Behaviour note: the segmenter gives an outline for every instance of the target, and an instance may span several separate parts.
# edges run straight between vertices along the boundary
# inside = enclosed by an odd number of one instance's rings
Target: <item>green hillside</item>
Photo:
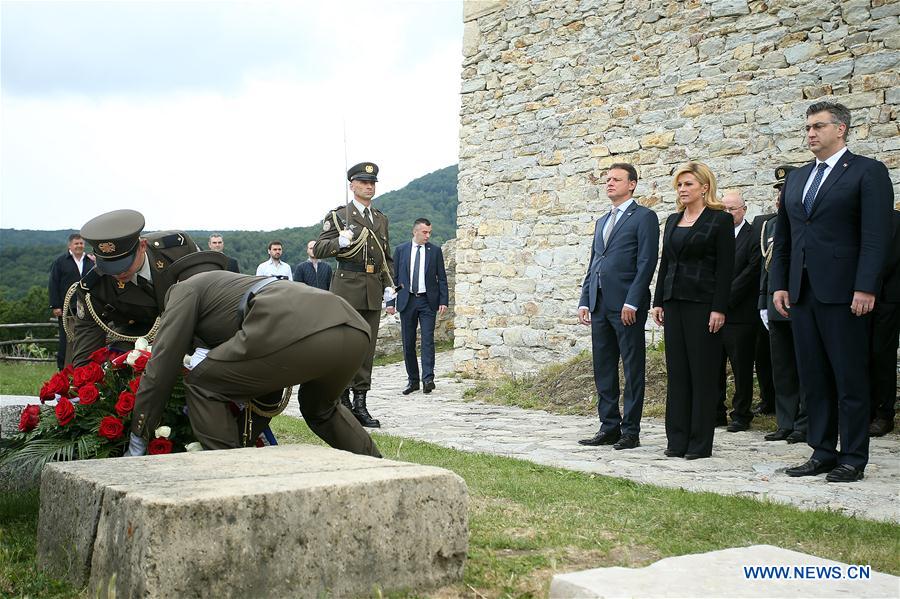
[[[377,197],[374,204],[388,215],[391,222],[390,231],[391,242],[395,245],[410,239],[413,220],[421,216],[432,221],[434,229],[432,241],[439,245],[455,236],[457,199],[457,166],[453,165],[416,179],[403,188]],[[74,230],[59,230],[55,231],[0,229],[0,302],[22,299],[33,286],[46,290],[50,265],[55,257],[65,251],[67,236]],[[242,272],[253,273],[257,265],[267,258],[265,248],[270,240],[279,239],[285,244],[284,260],[293,265],[306,259],[305,247],[308,241],[317,237],[321,229],[321,222],[309,226],[266,231],[216,231],[224,236],[226,253],[238,260]],[[193,231],[188,231],[204,250],[208,236],[212,231]]]

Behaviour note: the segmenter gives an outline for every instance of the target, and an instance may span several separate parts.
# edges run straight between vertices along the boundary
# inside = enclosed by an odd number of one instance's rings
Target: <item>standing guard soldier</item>
[[[92,352],[104,346],[109,338],[125,349],[139,337],[151,339],[155,334],[167,287],[154,284],[166,278],[166,270],[175,260],[200,250],[188,234],[182,231],[164,231],[141,237],[145,222],[142,214],[133,210],[123,209],[106,213],[90,220],[81,228],[81,236],[93,247],[97,265],[84,275],[73,292],[77,300],[72,363],[77,366],[87,363]]]
[[[324,218],[322,230],[313,249],[314,256],[319,259],[336,258],[338,267],[333,276],[331,291],[348,302],[367,322],[371,329],[369,348],[364,361],[352,380],[353,404],[349,399],[349,390],[345,390],[340,401],[348,407],[363,426],[378,428],[381,424],[368,413],[365,396],[371,387],[372,368],[383,302],[392,300],[396,295],[391,274],[393,267],[389,242],[387,216],[372,206],[379,167],[368,161],[352,166],[347,173],[349,188],[353,195],[353,200],[332,210]]]
[[[790,444],[806,442],[807,428],[806,397],[804,389],[800,386],[794,341],[790,318],[785,318],[775,309],[773,301],[773,290],[769,289],[769,269],[773,253],[773,245],[778,215],[773,213],[761,228],[759,241],[762,258],[758,307],[761,320],[769,332],[768,338],[772,362],[772,370],[775,393],[775,409],[777,429],[765,435],[765,441],[786,441]],[[780,206],[781,198],[781,191],[788,173],[796,168],[786,164],[775,170],[776,183],[772,186],[777,190],[776,213]]]

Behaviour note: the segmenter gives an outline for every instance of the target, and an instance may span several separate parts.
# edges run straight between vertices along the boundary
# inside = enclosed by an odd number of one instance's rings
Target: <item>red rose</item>
[[[24,408],[21,414],[18,430],[22,432],[27,432],[33,430],[38,425],[40,417],[40,407],[37,405],[29,405]]]
[[[132,393],[137,393],[140,383],[141,377],[139,376],[129,381],[128,385]]]
[[[100,382],[103,378],[104,374],[100,365],[94,362],[91,362],[83,366],[76,368],[73,374],[73,383],[76,387],[80,387],[86,384]]]
[[[124,429],[124,425],[121,420],[113,416],[105,416],[100,422],[98,432],[98,436],[104,437],[112,441],[119,439],[123,435]]]
[[[148,454],[152,455],[167,454],[172,453],[173,444],[169,439],[162,437],[151,440],[148,446]]]
[[[133,366],[133,370],[137,373],[143,372],[146,367],[147,363],[149,359],[149,354],[142,352],[140,356],[137,357]]]
[[[72,364],[67,364],[61,372],[66,378],[71,379],[72,376],[74,372],[74,368]]]
[[[57,403],[55,410],[56,417],[60,425],[63,426],[67,425],[74,417],[75,413],[75,409],[72,403],[66,398],[62,396]]]
[[[133,410],[135,401],[135,395],[128,391],[122,391],[119,395],[119,399],[115,405],[115,409],[119,416],[124,417],[128,415]]]
[[[109,350],[107,347],[103,347],[90,354],[89,359],[92,362],[98,364],[103,364],[109,357]]]
[[[96,402],[100,395],[99,391],[95,385],[91,383],[83,386],[78,389],[78,394],[79,400],[82,405],[90,405]]]
[[[57,394],[66,398],[69,393],[69,379],[62,372],[58,372],[51,377],[42,387],[40,391],[39,396],[42,402],[53,400]]]

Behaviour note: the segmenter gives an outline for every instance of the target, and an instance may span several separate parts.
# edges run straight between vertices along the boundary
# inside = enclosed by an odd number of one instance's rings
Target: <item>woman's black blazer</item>
[[[683,216],[683,212],[676,212],[668,217],[665,226],[660,263],[653,304],[656,308],[669,300],[681,300],[711,303],[711,311],[725,313],[728,305],[734,262],[735,247],[733,218],[724,211],[706,208],[690,229],[680,251],[676,254],[671,243],[672,233]]]

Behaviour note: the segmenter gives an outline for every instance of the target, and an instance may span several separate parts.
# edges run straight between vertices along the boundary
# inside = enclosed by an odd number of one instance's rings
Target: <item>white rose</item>
[[[202,451],[203,449],[202,444],[199,442],[194,442],[190,443],[185,446],[186,451],[191,452],[198,451]]]
[[[126,358],[126,363],[131,366],[133,366],[138,358],[142,355],[140,351],[136,350],[131,350],[128,354]]]
[[[146,338],[140,336],[135,342],[135,349],[139,350],[150,351],[150,345]]]
[[[167,438],[171,435],[171,428],[167,426],[161,426],[156,428],[154,432],[155,436],[158,438],[160,437]]]

